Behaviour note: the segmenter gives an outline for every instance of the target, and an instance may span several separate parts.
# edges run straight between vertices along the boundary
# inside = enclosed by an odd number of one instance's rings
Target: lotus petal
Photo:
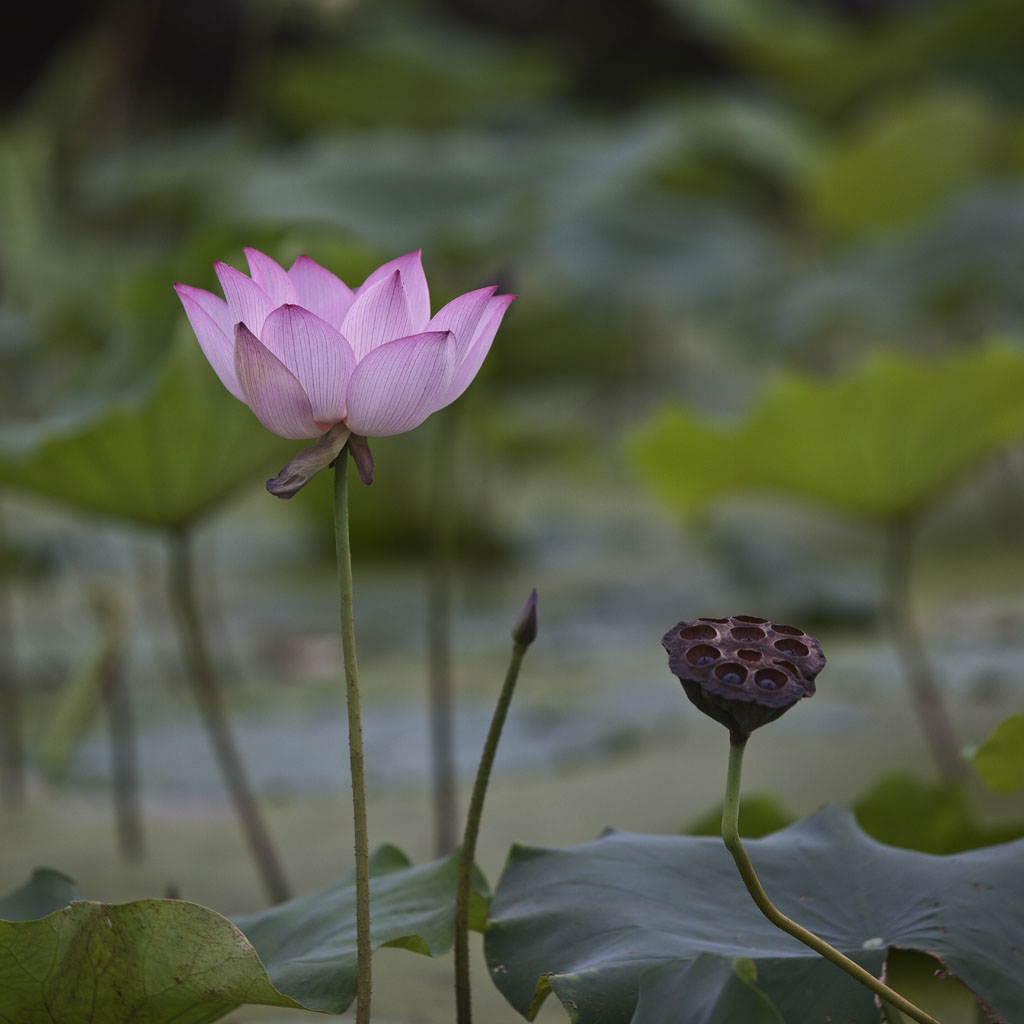
[[[399,271],[395,271],[366,290],[360,289],[341,327],[341,332],[348,341],[358,361],[362,361],[371,350],[389,342],[416,334],[409,308],[408,297]]]
[[[247,276],[229,265],[219,261],[214,266],[215,272],[221,285],[231,313],[233,324],[242,322],[258,337],[266,318],[275,306],[265,291]]]
[[[437,409],[439,400],[449,389],[455,368],[455,346],[450,332],[427,332],[394,341],[373,350],[357,366],[349,383],[347,424],[354,433],[372,437],[393,435],[413,429]]]
[[[452,381],[439,408],[451,403],[463,393],[478,373],[489,350],[506,311],[516,295],[497,295],[490,299],[468,350],[458,365]]]
[[[317,437],[321,432],[315,420],[309,399],[298,380],[276,356],[260,342],[243,322],[235,328],[235,355],[236,373],[247,403],[265,427],[280,436],[292,439]]]
[[[307,256],[302,255],[297,259],[288,272],[296,293],[298,304],[319,316],[338,330],[354,299],[354,293],[342,280]]]
[[[254,248],[246,247],[244,251],[253,279],[267,294],[274,307],[287,303],[294,303],[297,298],[293,284],[285,270],[274,260]]]
[[[235,372],[234,355],[233,327],[227,304],[220,298],[205,290],[177,283],[175,289],[202,350],[206,358],[227,390],[236,398],[244,402],[245,398]]]
[[[348,383],[356,364],[355,356],[347,342],[333,327],[308,310],[296,305],[283,305],[270,314],[263,325],[262,342],[297,379],[309,400],[315,420],[325,430],[345,417],[345,396]]]
[[[453,333],[457,351],[456,364],[460,364],[467,353],[476,334],[480,321],[488,306],[488,302],[497,290],[495,285],[461,295],[444,306],[429,322],[429,330],[449,330]]]
[[[426,330],[430,317],[430,306],[429,291],[422,265],[421,250],[417,250],[383,264],[370,274],[358,290],[357,294],[361,294],[387,278],[396,271],[400,273],[408,298],[410,313],[413,323],[412,333]]]

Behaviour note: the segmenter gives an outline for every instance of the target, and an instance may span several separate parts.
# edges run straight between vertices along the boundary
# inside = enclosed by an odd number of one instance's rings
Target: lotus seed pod
[[[669,655],[669,668],[681,681],[686,695],[697,708],[735,733],[745,736],[757,728],[775,720],[800,699],[815,694],[815,678],[827,662],[817,640],[798,628],[751,616],[735,616],[727,618],[699,618],[691,622],[680,622],[665,634],[662,643]]]

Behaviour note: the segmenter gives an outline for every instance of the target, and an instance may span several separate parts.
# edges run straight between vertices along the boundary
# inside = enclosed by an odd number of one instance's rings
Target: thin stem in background
[[[124,611],[113,592],[103,592],[97,597],[97,608],[104,637],[104,654],[100,668],[100,692],[106,709],[110,742],[112,784],[119,853],[127,862],[138,862],[144,858],[144,845],[139,790],[139,780],[134,710],[124,674],[124,648],[125,634]]]
[[[456,847],[456,790],[454,746],[452,664],[452,615],[455,549],[455,470],[454,447],[457,425],[455,404],[433,416],[429,472],[429,514],[431,546],[428,568],[427,630],[428,642],[428,683],[435,838],[435,850],[438,857],[446,856]]]
[[[348,474],[349,452],[347,444],[336,459],[334,475],[334,525],[339,581],[340,619],[347,701],[356,881],[357,967],[357,991],[356,1024],[369,1024],[372,990],[372,954],[370,928],[370,904],[367,808],[357,660],[356,656],[350,535],[348,507]]]
[[[966,772],[942,690],[933,674],[921,635],[913,614],[911,595],[911,574],[915,523],[909,519],[892,524],[887,531],[884,570],[884,601],[886,615],[910,689],[913,707],[922,728],[930,752],[942,779],[948,782],[963,780]]]
[[[0,502],[0,794],[7,809],[15,809],[24,805],[25,793],[24,751],[21,690],[18,682],[14,646],[13,568],[7,564],[14,559],[5,527],[5,508]]]
[[[190,534],[186,527],[169,534],[170,562],[170,599],[176,615],[182,649],[194,695],[224,780],[269,899],[273,904],[289,899],[290,893],[277,855],[250,786],[230,728],[228,715],[210,657],[197,599]]]
[[[512,699],[522,660],[527,648],[536,635],[536,590],[534,590],[523,609],[513,631],[513,649],[506,675],[492,718],[477,771],[468,812],[460,855],[454,928],[455,976],[457,1024],[471,1024],[472,1016],[469,965],[469,943],[468,939],[472,873],[486,792],[499,741]]]
[[[763,889],[740,838],[738,823],[743,756],[748,736],[741,733],[731,733],[730,738],[730,749],[725,799],[723,807],[722,836],[724,843],[732,855],[744,884],[758,908],[771,923],[817,952],[875,993],[886,1003],[891,1004],[920,1024],[939,1024],[938,1021],[812,932],[793,921],[776,908]]]

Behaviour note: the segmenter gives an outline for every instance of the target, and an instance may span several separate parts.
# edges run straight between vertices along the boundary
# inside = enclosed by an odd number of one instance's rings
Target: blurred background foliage
[[[874,540],[817,514],[740,493],[685,524],[679,507],[703,487],[683,443],[668,437],[641,468],[626,441],[676,415],[736,457],[725,470],[706,445],[702,456],[720,481],[751,465],[751,480],[770,490],[772,464],[791,483],[786,436],[809,435],[796,497],[834,482],[855,510],[871,503],[839,458],[872,430],[871,445],[922,452],[921,474],[955,461],[956,485],[935,497],[923,538],[922,601],[930,610],[976,593],[974,654],[1020,657],[1024,599],[1011,567],[1021,554],[1022,470],[1012,392],[1024,334],[1024,7],[1016,0],[519,0],[152,0],[92,0],[57,23],[46,8],[22,5],[0,44],[0,463],[4,627],[8,639],[1,675],[45,696],[30,716],[28,748],[91,634],[81,623],[39,621],[52,587],[114,574],[126,589],[141,587],[138,615],[159,619],[152,552],[122,566],[92,517],[162,528],[203,523],[233,495],[244,496],[249,528],[233,517],[219,542],[228,573],[265,562],[285,625],[268,627],[272,612],[246,613],[247,670],[264,680],[297,671],[283,651],[288,634],[330,632],[331,615],[310,616],[302,595],[330,573],[329,486],[322,479],[285,507],[262,495],[262,482],[292,454],[221,388],[196,355],[172,282],[215,288],[214,260],[241,265],[243,244],[257,246],[285,264],[305,252],[354,284],[385,258],[422,246],[435,309],[454,295],[491,281],[519,294],[479,379],[459,403],[453,500],[457,552],[472,574],[461,608],[518,606],[501,582],[531,573],[549,582],[552,656],[541,716],[583,692],[607,644],[654,651],[668,619],[748,610],[873,640],[879,596],[862,563]],[[384,575],[429,551],[433,423],[418,432],[376,443],[377,479],[353,505],[358,560]],[[855,382],[881,365],[911,367],[906,406],[928,405],[929,426],[906,438],[898,394],[880,422]],[[1020,676],[981,671],[996,708],[963,742],[980,742],[1022,692]],[[929,383],[929,369],[984,364],[994,337],[1009,367],[990,407],[981,370]],[[980,446],[941,414],[944,393],[999,422]],[[762,392],[783,403],[770,460],[756,455],[773,413]],[[618,703],[604,753],[633,749]],[[210,582],[211,619],[231,621],[245,600],[240,582],[219,612]],[[370,631],[370,656],[394,653],[391,621]],[[884,823],[885,791],[872,789],[859,811]],[[970,845],[987,827],[955,800]],[[488,671],[474,663],[470,694],[489,697]],[[382,605],[408,627],[410,601],[391,597]],[[849,395],[863,419],[843,416],[832,395]],[[718,425],[745,422],[751,432],[720,439]],[[43,513],[54,501],[72,513],[52,526]],[[471,647],[493,623],[462,625]],[[958,849],[948,829],[929,848]],[[914,484],[895,462],[894,487]],[[267,546],[271,531],[299,540]],[[614,658],[602,671],[629,675]]]

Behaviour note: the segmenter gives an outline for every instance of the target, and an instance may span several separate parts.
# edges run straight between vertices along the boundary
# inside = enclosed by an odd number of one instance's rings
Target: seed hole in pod
[[[759,651],[751,649],[741,649],[737,651],[737,656],[745,661],[753,662],[757,662],[762,659],[762,655]]]
[[[765,690],[772,691],[778,690],[784,687],[787,681],[786,676],[781,672],[775,669],[766,668],[757,671],[754,678],[756,685]]]
[[[726,662],[719,666],[715,670],[715,676],[723,682],[732,685],[739,685],[743,683],[747,676],[747,669],[738,663]]]
[[[734,616],[732,621],[747,623],[762,624],[767,622],[768,620],[758,617],[748,616],[744,616]]]
[[[742,641],[757,641],[765,638],[765,634],[763,630],[755,626],[741,626],[730,629],[731,635],[735,640]]]
[[[704,622],[719,623],[719,624],[728,622],[730,620],[723,618],[718,618],[700,617],[697,621]]]
[[[803,636],[805,635],[803,631],[795,627],[788,625],[773,624],[772,628],[773,628],[775,632],[785,634],[791,636]]]
[[[715,660],[720,657],[720,653],[718,649],[712,646],[704,644],[700,644],[690,649],[686,654],[686,660],[691,664],[697,666],[702,666],[710,664]]]
[[[805,656],[809,654],[809,648],[802,642],[793,638],[785,638],[775,642],[774,646],[778,650],[789,655]]]
[[[799,677],[800,673],[796,666],[792,663],[788,661],[780,659],[774,659],[774,664],[779,666],[795,677]]]
[[[680,630],[680,637],[687,640],[706,639],[713,639],[717,637],[717,632],[713,626],[707,625],[691,625]]]

